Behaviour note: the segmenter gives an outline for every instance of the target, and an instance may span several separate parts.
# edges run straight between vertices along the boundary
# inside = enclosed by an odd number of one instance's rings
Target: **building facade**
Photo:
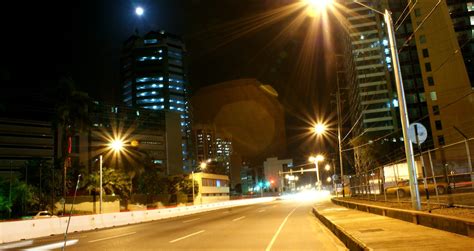
[[[231,163],[232,151],[232,137],[225,133],[216,131],[214,127],[210,126],[196,125],[192,131],[193,140],[193,144],[195,148],[195,153],[196,159],[198,164],[202,162],[210,162],[212,161],[223,167],[226,175],[230,175],[232,167]]]
[[[465,41],[466,36],[472,33],[472,25],[467,21],[472,15],[472,4],[468,1],[450,1],[438,3],[438,1],[419,1],[396,0],[392,1],[359,1],[376,9],[382,10],[386,8],[391,10],[396,29],[396,37],[407,106],[409,121],[422,123],[428,130],[429,139],[421,146],[425,148],[437,148],[462,140],[464,136],[456,130],[459,129],[467,137],[474,137],[472,116],[462,116],[474,112],[471,83],[469,76],[472,67],[467,68],[473,53],[469,52],[472,40]],[[349,88],[350,114],[354,124],[361,116],[363,123],[355,126],[354,137],[358,137],[368,131],[367,119],[372,120],[372,116],[380,116],[378,112],[373,113],[365,100],[364,88],[375,83],[366,83],[363,69],[369,67],[373,71],[384,67],[367,64],[372,58],[382,63],[383,55],[387,78],[381,82],[389,83],[392,73],[390,50],[382,46],[379,51],[373,42],[384,46],[388,43],[385,36],[386,25],[381,15],[373,12],[367,8],[356,4],[351,1],[343,1],[350,10],[347,18],[350,25],[349,34],[346,38],[345,54],[353,54],[352,60],[345,60],[346,80]],[[380,102],[377,111],[391,110],[395,118],[399,116],[398,101],[393,80],[387,85],[388,97],[385,108]],[[388,136],[382,140],[397,142],[401,136],[401,132],[396,130],[391,134],[389,130],[375,137]],[[389,152],[391,162],[404,157],[404,152],[400,149]],[[455,158],[456,152],[444,154],[443,159]],[[355,153],[356,160],[364,158],[356,148]],[[361,49],[360,44],[369,45]],[[369,34],[374,37],[368,42]],[[379,86],[372,87],[382,91]],[[362,54],[370,51],[370,55]],[[378,96],[379,92],[371,92]]]
[[[446,1],[448,9],[454,28],[464,62],[470,81],[472,87],[474,87],[474,1],[470,0],[448,0]]]
[[[270,189],[274,191],[277,191],[282,192],[284,187],[284,176],[279,173],[285,171],[289,168],[293,167],[293,161],[292,159],[288,159],[278,160],[279,159],[275,157],[273,158],[268,158],[263,162],[265,180],[270,182]]]
[[[139,107],[147,109],[168,111],[178,113],[181,119],[180,123],[181,127],[183,151],[184,171],[190,171],[185,168],[190,166],[189,144],[191,120],[188,105],[189,86],[187,80],[185,63],[186,51],[185,44],[179,36],[163,31],[152,31],[142,36],[133,35],[124,43],[121,60],[121,79],[123,90],[123,102],[128,106]]]
[[[229,177],[225,175],[220,175],[201,172],[199,173],[193,173],[188,177],[198,184],[198,191],[194,197],[194,205],[219,202],[224,201],[230,200]]]
[[[132,166],[141,165],[150,165],[168,175],[182,174],[182,156],[179,154],[182,152],[180,124],[180,119],[179,114],[170,112],[149,110],[148,109],[102,104],[96,102],[89,107],[89,118],[92,125],[85,130],[80,131],[72,139],[72,151],[70,155],[72,160],[73,166],[81,166],[89,168],[98,164],[99,155],[103,155],[104,166],[128,165]],[[123,149],[118,152],[114,152],[110,147],[110,143],[116,140],[123,142]],[[58,149],[61,149],[61,140],[58,143]],[[57,138],[61,138],[60,134]]]
[[[391,132],[398,128],[395,109],[397,103],[394,94],[392,79],[393,69],[390,54],[388,40],[383,21],[383,17],[368,8],[359,5],[351,1],[341,1],[347,9],[347,25],[349,36],[346,38],[345,55],[353,55],[349,62],[353,65],[346,65],[346,69],[352,70],[351,74],[347,74],[347,82],[349,90],[349,103],[352,108],[351,115],[353,122],[360,121],[356,126],[354,133],[358,135],[362,134],[373,135],[377,135]],[[386,1],[360,1],[370,5],[377,9],[382,9],[386,8]]]
[[[55,157],[55,131],[53,130],[52,123],[47,121],[5,118],[0,118],[0,173],[9,173],[10,171],[15,172],[25,167],[27,162],[31,160],[35,160],[46,161],[50,166]]]

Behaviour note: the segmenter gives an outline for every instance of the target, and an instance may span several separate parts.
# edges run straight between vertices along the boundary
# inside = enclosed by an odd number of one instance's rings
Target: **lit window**
[[[470,12],[474,11],[474,3],[472,2],[468,2],[467,4],[467,8],[468,12]]]
[[[393,99],[393,101],[392,102],[394,107],[399,107],[399,103],[397,99]]]
[[[156,39],[145,39],[144,42],[146,44],[154,44],[158,43],[158,40]]]
[[[432,101],[436,101],[437,99],[437,95],[435,91],[431,92],[430,93],[430,97]]]

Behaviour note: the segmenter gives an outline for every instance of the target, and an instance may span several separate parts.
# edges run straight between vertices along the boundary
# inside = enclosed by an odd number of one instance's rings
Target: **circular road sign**
[[[421,144],[425,142],[428,136],[428,133],[426,128],[420,123],[413,123],[409,126],[408,131],[408,136],[411,142],[415,144]],[[415,133],[415,127],[418,134],[418,139],[420,142],[417,141],[417,136]]]

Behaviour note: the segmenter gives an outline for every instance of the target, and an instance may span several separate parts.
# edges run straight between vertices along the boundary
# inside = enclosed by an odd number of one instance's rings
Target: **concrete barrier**
[[[184,207],[166,208],[150,210],[113,213],[98,214],[78,216],[72,216],[69,228],[69,232],[77,232],[105,228],[145,222],[162,219],[176,217],[225,208],[254,204],[272,201],[276,198],[257,198],[255,199],[250,199],[221,202],[209,204],[197,205]],[[10,242],[59,234],[64,234],[69,217],[60,217],[58,218],[28,220],[4,222],[0,222],[0,244]]]
[[[454,233],[467,236],[474,238],[474,220],[456,217],[441,215],[418,211],[400,209],[378,206],[346,201],[332,198],[332,203],[349,208],[376,214],[393,218],[413,223]]]

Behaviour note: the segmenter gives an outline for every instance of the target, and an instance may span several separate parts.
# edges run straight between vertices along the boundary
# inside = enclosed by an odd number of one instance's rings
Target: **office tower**
[[[124,43],[121,60],[121,81],[123,89],[123,102],[128,106],[140,107],[155,110],[161,110],[180,114],[182,138],[184,171],[189,171],[191,157],[188,152],[190,133],[190,121],[188,104],[189,86],[187,80],[185,63],[186,51],[185,45],[183,41],[180,37],[164,31],[151,31],[142,36],[133,35]]]

